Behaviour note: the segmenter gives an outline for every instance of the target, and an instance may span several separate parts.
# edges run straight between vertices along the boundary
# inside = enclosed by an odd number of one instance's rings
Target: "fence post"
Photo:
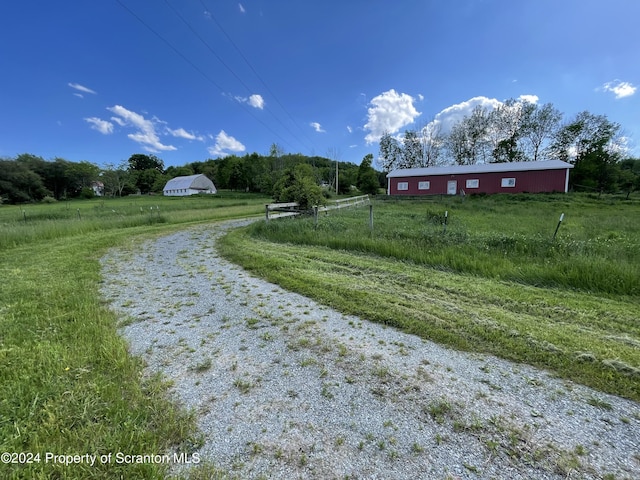
[[[552,241],[555,241],[556,236],[561,225],[563,221],[564,217],[564,213],[562,213],[559,219],[559,221],[556,228],[553,236]]]
[[[265,216],[267,223],[269,220],[269,205],[267,204],[265,204]]]
[[[77,211],[77,215],[79,220],[81,219],[80,209],[78,207]]]
[[[448,220],[448,211],[445,211],[443,227],[443,233],[446,233],[447,226]]]
[[[371,232],[373,232],[373,206],[371,203],[369,206],[369,224]]]
[[[314,225],[317,229],[318,223],[318,207],[316,204],[314,207],[313,205],[314,219]]]

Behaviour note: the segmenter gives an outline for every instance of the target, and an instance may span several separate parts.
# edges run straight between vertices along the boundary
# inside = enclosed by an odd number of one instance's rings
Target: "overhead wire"
[[[231,37],[226,31],[210,9],[207,6],[203,0],[199,0],[206,12],[208,12],[211,18],[220,30],[225,36],[257,78],[271,96],[294,124],[298,127],[305,138],[313,143],[305,131],[280,101],[273,91],[269,87],[258,72],[255,69]]]
[[[170,42],[147,23],[138,15],[120,0],[115,0],[121,7],[158,38],[181,58],[205,78],[210,83],[216,87],[223,94],[225,94],[225,90],[203,70],[199,67],[181,52]],[[292,145],[261,119],[250,109],[240,103],[240,107],[262,125],[270,132],[285,144],[290,146]]]
[[[180,13],[168,0],[164,0],[167,5],[174,13],[187,27],[198,39],[216,58],[244,87],[251,94],[252,90],[243,80],[218,54],[214,49],[198,32]],[[311,148],[303,142],[268,108],[267,111],[286,131],[302,145],[309,150]],[[206,10],[206,5],[203,5]]]

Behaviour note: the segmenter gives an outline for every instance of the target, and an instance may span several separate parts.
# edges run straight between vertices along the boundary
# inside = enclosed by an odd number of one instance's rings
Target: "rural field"
[[[559,377],[640,402],[640,198],[558,195],[376,200],[373,204],[373,232],[370,228],[368,207],[329,212],[318,219],[304,218],[259,221],[231,232],[221,239],[220,252],[227,258],[262,277],[347,314],[356,315],[456,349],[488,354],[547,369]],[[212,198],[135,197],[22,206],[0,206],[0,267],[3,279],[0,294],[0,380],[4,394],[0,400],[0,452],[64,453],[194,451],[200,443],[194,412],[178,408],[166,395],[170,384],[161,376],[144,376],[142,360],[127,354],[127,343],[118,335],[119,319],[100,295],[101,275],[99,259],[112,247],[135,249],[145,239],[212,222],[261,215],[268,197],[225,192]],[[9,478],[159,478],[167,472],[162,464],[80,465],[72,469],[35,462],[28,465],[0,464],[0,477]],[[561,213],[565,216],[554,237]]]

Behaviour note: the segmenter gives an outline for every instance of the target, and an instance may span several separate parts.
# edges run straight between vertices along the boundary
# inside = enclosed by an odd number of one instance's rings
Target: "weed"
[[[238,378],[234,380],[233,385],[243,394],[247,394],[252,389],[254,385],[249,381],[243,380]]]
[[[474,473],[479,473],[479,469],[476,466],[463,462],[463,466],[468,470]]]
[[[414,442],[411,447],[411,449],[412,453],[417,454],[423,453],[424,451],[424,447],[423,447],[419,444],[416,442]]]
[[[321,395],[329,400],[334,398],[333,394],[330,390],[330,384],[323,382],[322,386]]]
[[[198,373],[201,373],[208,370],[212,367],[212,362],[211,358],[207,358],[201,362],[197,364],[193,367],[193,370]]]
[[[598,408],[609,411],[613,410],[613,406],[609,403],[605,401],[592,396],[587,399],[587,403]]]
[[[254,329],[258,328],[257,326],[259,322],[259,320],[255,318],[249,318],[245,320],[248,328]]]
[[[448,400],[442,399],[438,401],[433,402],[426,406],[425,410],[428,415],[434,420],[438,423],[443,423],[446,416],[450,414],[453,408],[451,403]]]

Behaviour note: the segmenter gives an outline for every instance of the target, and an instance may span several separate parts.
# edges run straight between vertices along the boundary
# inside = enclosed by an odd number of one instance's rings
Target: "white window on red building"
[[[516,183],[516,179],[514,178],[502,178],[501,181],[501,187],[515,187]]]
[[[397,187],[398,191],[405,190],[405,191],[408,190],[408,182],[398,182]]]
[[[418,185],[418,189],[421,190],[429,190],[430,188],[430,181],[420,181]]]
[[[479,179],[469,179],[467,180],[466,181],[466,188],[470,189],[475,188],[479,188]]]

